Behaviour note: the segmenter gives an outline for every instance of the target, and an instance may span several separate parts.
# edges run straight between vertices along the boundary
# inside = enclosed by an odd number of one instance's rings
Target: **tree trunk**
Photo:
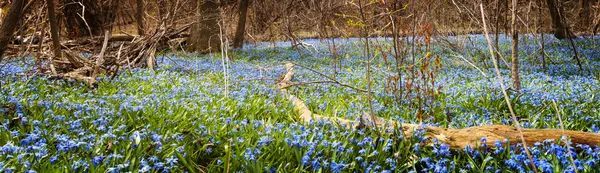
[[[238,23],[234,39],[233,48],[242,48],[243,46],[244,41],[244,37],[246,21],[247,11],[249,0],[240,0],[239,9]]]
[[[64,6],[63,13],[65,17],[67,31],[68,37],[73,39],[76,38],[94,36],[102,36],[103,25],[101,19],[101,10],[96,0],[64,0]]]
[[[578,14],[579,18],[579,24],[581,31],[586,31],[589,27],[591,25],[590,14],[591,3],[590,0],[579,0],[579,10]]]
[[[220,14],[218,2],[211,0],[198,0],[197,9],[199,15],[197,19],[197,23],[192,26],[190,36],[188,39],[188,51],[198,52],[205,53],[212,52],[216,52],[220,51],[220,41],[219,37],[220,29],[218,24],[220,20]]]
[[[2,21],[2,25],[0,27],[0,62],[3,58],[3,55],[7,46],[12,39],[16,28],[18,23],[21,19],[23,16],[23,10],[28,1],[29,0],[13,0],[11,6],[10,10],[8,13]]]
[[[143,35],[145,34],[144,21],[144,4],[143,0],[136,0],[137,6],[136,17],[137,27],[138,35]]]
[[[512,0],[512,19],[511,23],[512,27],[512,58],[511,71],[513,83],[513,88],[518,91],[520,90],[520,80],[519,71],[518,42],[518,30],[516,21],[517,19],[517,13],[518,7],[517,9],[518,0]]]
[[[53,44],[53,49],[55,58],[56,57],[61,57],[61,50],[60,41],[57,22],[55,13],[54,4],[53,0],[46,0],[47,4],[48,16],[51,29],[50,30],[52,40]]]
[[[560,13],[559,11],[559,7],[555,0],[546,0],[549,10],[552,21],[553,30],[554,36],[558,39],[564,39],[568,36],[566,36],[565,27],[561,21]]]

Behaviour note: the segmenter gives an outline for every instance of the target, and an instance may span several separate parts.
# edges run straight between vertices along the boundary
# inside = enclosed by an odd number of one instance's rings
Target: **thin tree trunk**
[[[544,32],[543,29],[540,29],[541,32],[538,33],[541,33],[541,40],[540,44],[541,48],[540,52],[542,60],[542,66],[545,71],[546,67],[545,52]],[[540,2],[539,6],[538,7],[538,16],[539,28],[542,28],[543,19],[542,16],[542,10],[541,6],[543,2]]]
[[[249,0],[240,0],[239,8],[238,23],[234,39],[233,48],[242,48],[243,46],[244,41],[244,37],[246,21],[247,11]]]
[[[144,4],[143,0],[136,0],[137,6],[136,17],[137,27],[138,35],[143,35],[145,34],[144,19]]]
[[[506,13],[509,9],[509,0],[505,0],[504,5],[503,15],[504,19],[503,23],[505,30],[505,38],[507,38],[509,33],[510,33],[510,32],[507,22],[508,22],[508,18]]]
[[[0,61],[2,61],[5,50],[12,38],[18,23],[21,19],[23,16],[23,10],[28,1],[29,0],[14,0],[11,5],[10,11],[8,13],[2,21],[2,25],[0,27]]]
[[[496,10],[495,33],[495,49],[498,50],[499,50],[499,24],[501,13],[501,0],[496,0]]]
[[[368,29],[366,24],[362,29],[364,33],[365,43],[365,58],[367,59],[366,70],[366,76],[368,92],[367,91],[367,96],[369,107],[369,111],[370,117],[369,117],[372,121],[376,121],[372,100],[372,92],[371,94],[372,89],[370,75],[370,67],[371,59],[370,55],[369,38]],[[361,0],[358,1],[359,5],[359,9],[361,16],[361,18],[362,22],[366,23],[367,22],[365,17]],[[370,125],[362,121],[365,117],[361,117],[361,125]],[[379,134],[379,132],[377,129],[377,133]]]
[[[520,90],[520,80],[519,71],[518,42],[518,30],[516,20],[517,22],[517,13],[518,7],[517,9],[518,0],[512,0],[512,19],[511,23],[512,27],[512,59],[511,70],[513,82],[513,88],[518,91]]]
[[[56,19],[54,5],[54,0],[46,0],[48,12],[48,16],[50,25],[50,31],[53,44],[53,49],[55,58],[56,57],[61,57],[61,51],[60,40],[58,30],[57,20]]]

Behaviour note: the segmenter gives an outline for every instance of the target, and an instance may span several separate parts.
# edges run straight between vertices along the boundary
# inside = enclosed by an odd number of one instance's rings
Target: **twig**
[[[463,56],[459,54],[455,55],[451,55],[451,56],[458,57],[462,59],[468,63],[470,65],[477,69],[483,76],[487,78],[487,76],[485,72],[483,71],[478,67],[474,64],[469,61]]]
[[[552,100],[554,107],[558,117],[562,132],[561,142],[564,138],[564,140],[567,150],[570,160],[574,168],[575,173],[578,173],[578,171],[571,153],[570,146],[569,137],[565,135],[565,130],[564,125],[561,118],[559,108],[558,110],[557,104],[555,100]]]
[[[301,67],[318,74],[319,75],[324,77],[328,79],[333,83],[335,83],[341,86],[346,87],[362,92],[369,92],[369,91],[346,84],[342,83],[339,81],[329,76],[315,70],[311,68],[297,63],[292,62],[288,62]]]
[[[507,104],[514,124],[518,131],[520,135],[521,141],[523,144],[524,150],[530,161],[530,166],[532,167],[533,171],[537,173],[537,170],[534,164],[533,159],[531,155],[528,150],[526,142],[521,128],[514,112],[508,95],[505,89],[500,71],[499,70],[498,65],[495,58],[491,40],[489,36],[485,20],[485,15],[483,7],[483,6],[480,2],[480,7],[483,23],[483,27],[485,34],[486,39],[488,43],[488,47],[491,55],[493,59],[493,63],[495,68],[496,73],[498,82],[500,84],[505,100]]]

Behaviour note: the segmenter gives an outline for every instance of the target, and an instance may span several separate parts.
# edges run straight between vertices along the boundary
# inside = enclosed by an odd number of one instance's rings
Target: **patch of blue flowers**
[[[222,59],[216,55],[202,55],[178,53],[166,53],[158,58],[159,63],[155,72],[144,69],[126,69],[113,80],[101,76],[98,88],[94,90],[77,81],[51,80],[43,76],[25,76],[21,74],[33,69],[32,60],[7,60],[0,64],[0,172],[225,172],[229,170],[240,172],[459,172],[532,172],[521,144],[510,144],[505,141],[495,141],[493,146],[468,147],[461,150],[453,150],[446,144],[434,142],[431,147],[420,142],[427,140],[421,133],[406,139],[394,131],[380,136],[367,129],[347,129],[328,121],[298,122],[292,104],[280,94],[274,83],[279,76],[285,73],[282,62],[291,61],[309,66],[342,82],[362,88],[366,86],[364,68],[366,60],[363,56],[360,39],[337,39],[339,63],[334,71],[325,40],[308,39],[302,41],[315,45],[316,50],[309,48],[298,51],[285,42],[250,45],[230,55],[236,60],[225,65],[228,69],[228,84],[224,80]],[[558,128],[558,120],[551,104],[553,100],[557,102],[567,129],[583,131],[598,132],[600,106],[598,80],[600,60],[592,38],[575,39],[586,69],[580,72],[574,62],[568,43],[546,38],[547,69],[541,67],[538,44],[534,42],[531,35],[524,35],[521,47],[521,64],[522,90],[510,93],[522,126],[529,128]],[[437,80],[442,89],[434,104],[427,107],[433,114],[427,119],[418,119],[414,116],[418,109],[384,91],[386,74],[390,73],[379,56],[374,58],[374,109],[379,116],[403,122],[458,128],[490,124],[512,124],[494,75],[490,60],[481,60],[482,54],[476,50],[487,50],[485,40],[481,35],[471,35],[473,42],[457,52],[435,47],[432,53],[442,56],[444,67]],[[550,140],[530,145],[534,163],[541,172],[600,172],[600,148],[596,146],[576,145],[569,146]],[[327,84],[292,87],[290,92],[304,100],[310,109],[319,114],[352,119],[369,110],[362,93],[343,87]],[[327,79],[308,70],[298,67],[294,81],[318,81]],[[451,55],[460,53],[472,62],[478,62],[482,72]],[[510,84],[508,64],[503,64],[501,69],[506,85]],[[509,50],[510,40],[500,37],[500,50]],[[376,39],[374,43],[388,45],[390,39]],[[570,161],[567,150],[572,150],[575,165]]]

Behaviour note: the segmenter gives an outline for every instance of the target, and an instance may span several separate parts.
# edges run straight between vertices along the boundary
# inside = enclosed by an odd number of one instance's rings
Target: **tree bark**
[[[136,16],[137,28],[138,35],[144,35],[145,31],[144,22],[144,4],[143,0],[136,0],[137,6]]]
[[[197,21],[191,28],[190,36],[188,39],[188,45],[187,47],[188,51],[195,52],[205,53],[212,52],[216,52],[220,51],[221,44],[219,37],[219,29],[220,14],[218,2],[211,0],[198,0],[197,8],[199,16],[198,15]]]
[[[239,8],[238,23],[234,39],[233,48],[242,48],[243,46],[244,41],[244,37],[246,21],[247,11],[249,0],[240,0]]]
[[[54,0],[46,0],[47,5],[48,15],[50,26],[51,27],[50,31],[53,44],[53,49],[55,58],[56,57],[61,57],[61,51],[60,40],[59,35],[57,22],[55,12],[54,4]]]
[[[513,88],[518,91],[520,90],[520,80],[519,71],[518,42],[518,30],[516,21],[517,19],[517,13],[518,7],[517,9],[518,0],[512,0],[512,19],[511,23],[512,27],[512,58],[511,71],[513,83]]]
[[[3,58],[3,56],[7,46],[12,39],[18,23],[21,19],[23,16],[23,12],[22,12],[28,1],[29,0],[14,0],[11,5],[10,11],[8,13],[2,21],[2,25],[0,27],[0,62]]]
[[[565,27],[562,22],[561,20],[558,3],[557,4],[555,0],[546,0],[549,10],[552,21],[553,30],[554,36],[558,39],[562,39],[560,40],[567,38],[566,32],[565,31]]]

